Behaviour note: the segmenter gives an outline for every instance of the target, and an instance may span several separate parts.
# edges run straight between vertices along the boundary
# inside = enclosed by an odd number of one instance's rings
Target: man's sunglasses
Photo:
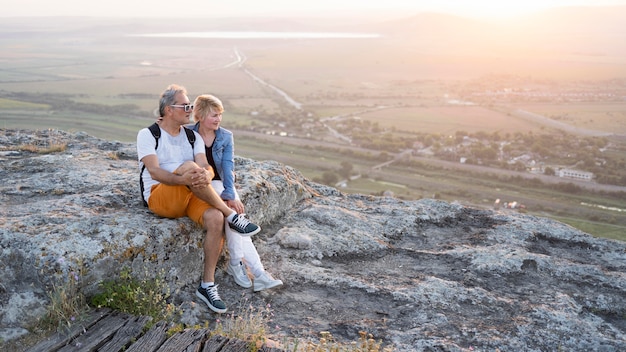
[[[193,110],[194,109],[194,105],[190,104],[181,105],[173,104],[169,106],[171,106],[177,108],[184,108],[185,113],[186,112],[189,112]]]

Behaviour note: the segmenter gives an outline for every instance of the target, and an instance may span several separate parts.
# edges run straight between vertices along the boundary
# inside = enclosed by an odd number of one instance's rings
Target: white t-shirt
[[[196,136],[193,151],[185,133],[182,128],[178,136],[172,136],[162,129],[158,144],[158,148],[155,151],[156,140],[148,128],[145,128],[139,131],[137,137],[137,151],[139,163],[139,170],[143,168],[142,158],[148,155],[156,155],[158,159],[160,167],[165,170],[171,172],[175,171],[184,161],[194,161],[194,156],[198,154],[205,154],[205,146],[202,138],[197,132],[193,132]],[[144,191],[143,196],[147,203],[150,195],[151,187],[160,182],[153,180],[149,172],[146,169],[141,176],[144,184]]]

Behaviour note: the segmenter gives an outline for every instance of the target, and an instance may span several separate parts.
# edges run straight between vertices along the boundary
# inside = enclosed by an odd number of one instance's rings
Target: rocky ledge
[[[220,293],[232,312],[248,306],[271,307],[273,318],[267,336],[279,340],[284,336],[315,339],[321,331],[328,331],[339,341],[356,341],[359,330],[366,331],[396,351],[465,351],[469,350],[534,351],[574,350],[615,351],[626,350],[626,243],[593,237],[564,224],[549,219],[510,212],[484,210],[428,199],[407,202],[392,198],[342,194],[339,190],[311,182],[291,167],[274,162],[236,158],[237,184],[251,219],[264,227],[253,239],[267,269],[286,283],[281,288],[259,293],[239,288],[221,268],[217,273]],[[28,333],[27,328],[44,313],[50,289],[80,268],[82,288],[87,295],[95,293],[101,280],[115,276],[124,267],[130,267],[136,275],[161,275],[174,291],[172,300],[184,310],[183,323],[200,324],[218,318],[201,304],[195,304],[194,290],[200,278],[202,231],[187,219],[169,220],[151,215],[141,204],[138,188],[138,169],[134,144],[101,140],[82,133],[69,133],[55,130],[41,131],[0,130],[0,192],[1,214],[0,245],[0,341],[7,341]],[[53,144],[66,145],[63,151],[43,154],[28,149],[45,149]]]

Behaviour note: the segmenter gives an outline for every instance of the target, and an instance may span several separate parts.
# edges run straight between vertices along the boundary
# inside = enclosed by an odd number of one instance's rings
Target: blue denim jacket
[[[215,140],[213,144],[212,153],[216,168],[215,172],[220,176],[224,187],[224,190],[220,196],[224,200],[235,200],[234,177],[234,142],[233,133],[226,129],[220,127],[215,131],[216,135]],[[199,133],[199,123],[194,124],[196,125],[187,126]]]

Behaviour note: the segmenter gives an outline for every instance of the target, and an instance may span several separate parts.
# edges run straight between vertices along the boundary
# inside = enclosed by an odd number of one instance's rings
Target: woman
[[[214,168],[215,176],[212,182],[212,186],[228,206],[240,214],[245,213],[245,209],[234,186],[234,141],[232,132],[220,126],[224,109],[220,100],[212,95],[205,94],[199,96],[195,99],[193,117],[195,124],[192,129],[200,134],[204,140],[208,162]],[[236,283],[245,288],[254,287],[254,291],[259,291],[282,285],[282,281],[275,279],[265,271],[251,237],[242,236],[238,233],[232,230],[229,226],[225,226],[225,231],[230,258],[227,268],[227,272],[232,275]],[[247,272],[247,267],[254,276],[253,282],[251,282]]]

